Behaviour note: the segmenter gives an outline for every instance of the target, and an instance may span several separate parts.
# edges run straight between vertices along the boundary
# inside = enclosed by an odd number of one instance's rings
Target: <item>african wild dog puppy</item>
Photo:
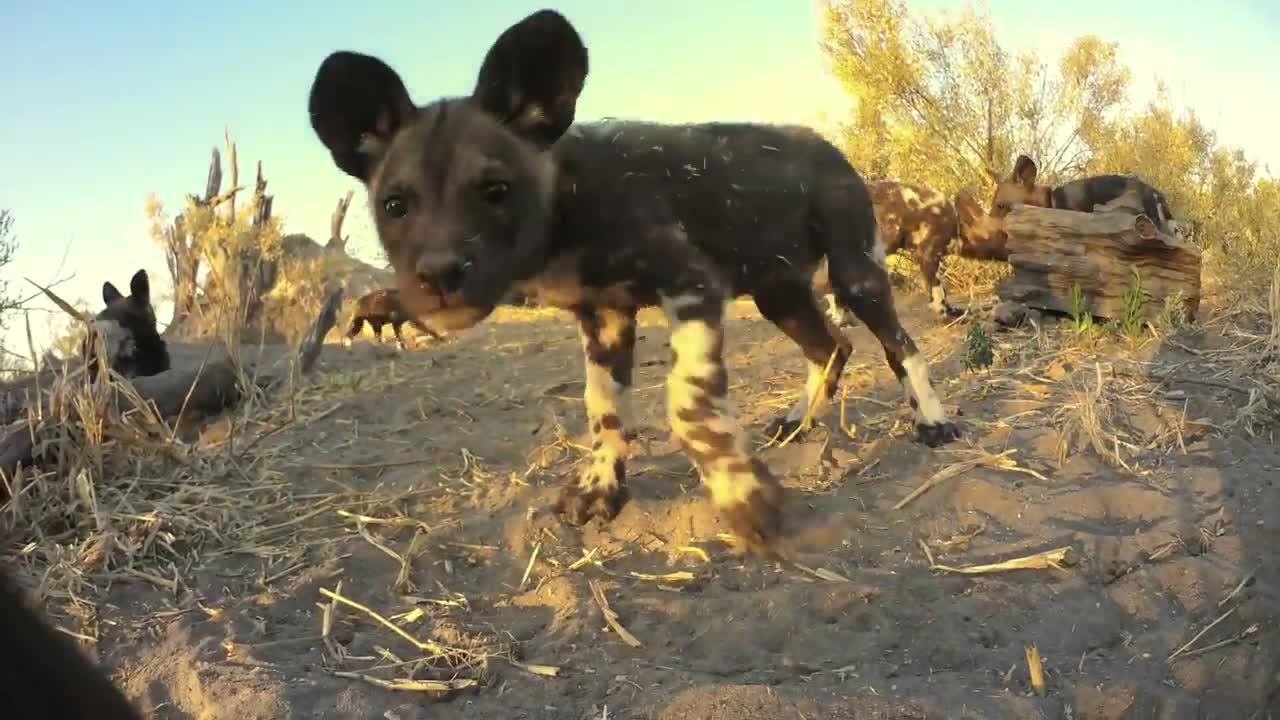
[[[150,298],[149,279],[145,270],[140,269],[130,278],[130,296],[123,296],[111,282],[103,282],[102,295],[106,307],[97,314],[92,325],[94,333],[101,337],[106,349],[108,367],[125,377],[151,376],[170,369],[170,356],[165,342],[158,334],[156,316]],[[82,346],[84,356],[88,361],[88,371],[91,381],[97,377],[96,344],[87,336]]]
[[[781,488],[730,411],[724,352],[724,307],[731,297],[749,293],[762,313],[798,344],[810,365],[806,389],[829,403],[850,350],[847,339],[824,319],[811,286],[817,262],[827,256],[835,294],[877,336],[916,413],[918,435],[931,446],[959,436],[929,381],[927,364],[896,316],[869,192],[840,151],[809,129],[745,124],[660,125],[641,122],[602,122],[571,127],[588,69],[588,53],[574,27],[559,13],[542,9],[502,32],[483,60],[473,94],[417,107],[397,73],[380,59],[352,52],[334,52],[321,63],[309,95],[312,126],[340,169],[365,183],[379,236],[396,272],[403,303],[429,326],[446,330],[472,327],[486,318],[511,289],[576,315],[586,359],[585,401],[592,438],[592,462],[581,477],[564,488],[556,508],[571,524],[614,517],[625,502],[625,399],[632,380],[637,308],[660,305],[670,321],[673,364],[667,383],[669,422],[723,516],[750,548],[766,552],[780,527]],[[779,420],[794,427],[805,416],[806,398]],[[823,385],[822,370],[834,351],[833,373]]]
[[[943,258],[950,253],[973,259],[1005,259],[1004,243],[990,238],[982,209],[971,195],[962,191],[950,199],[938,191],[889,179],[868,183],[878,224],[888,255],[907,250],[913,251],[919,264],[932,309],[939,315],[952,317],[961,313],[948,302],[938,275]],[[835,306],[825,262],[820,265],[814,279],[816,291],[826,296],[829,318],[838,325],[851,324],[846,313]]]
[[[1019,155],[1010,176],[998,183],[989,215],[992,237],[1002,243],[1008,239],[1002,222],[1013,207],[1020,204],[1093,213],[1095,205],[1106,205],[1124,199],[1143,208],[1143,212],[1164,232],[1173,235],[1181,235],[1181,229],[1175,220],[1164,195],[1136,176],[1111,174],[1087,177],[1055,187],[1036,184],[1038,170],[1034,161],[1026,155]]]
[[[16,719],[103,720],[142,720],[142,715],[100,669],[94,665],[67,635],[54,629],[40,611],[31,607],[7,568],[0,568],[0,649],[0,717]]]
[[[360,333],[365,323],[369,324],[380,344],[383,340],[382,329],[385,324],[391,325],[399,349],[404,349],[406,345],[401,330],[402,325],[407,322],[433,339],[441,339],[440,335],[426,326],[406,311],[400,301],[399,290],[395,288],[374,290],[359,298],[356,302],[352,320],[344,339],[345,344],[350,345],[352,339]]]

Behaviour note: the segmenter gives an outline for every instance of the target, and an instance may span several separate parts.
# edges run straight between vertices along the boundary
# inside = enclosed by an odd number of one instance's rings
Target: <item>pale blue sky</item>
[[[0,206],[13,209],[21,245],[17,262],[6,271],[11,283],[51,281],[68,242],[73,242],[67,270],[77,275],[59,291],[100,308],[100,283],[108,278],[122,288],[139,266],[148,269],[157,293],[169,291],[163,256],[147,235],[144,201],[154,191],[171,212],[180,208],[185,193],[202,191],[210,149],[229,125],[238,143],[244,176],[261,160],[287,231],[327,237],[329,214],[338,197],[357,184],[335,168],[309,127],[305,105],[312,74],[326,53],[342,47],[380,55],[400,71],[417,101],[469,91],[483,54],[501,29],[545,3],[508,0],[451,4],[439,1],[278,5],[233,0],[215,5],[192,3],[107,3],[68,0],[58,3],[3,3],[0,12],[5,40],[0,49]],[[580,120],[609,115],[671,121],[715,119],[816,122],[823,113],[840,113],[843,99],[828,77],[817,44],[817,6],[813,0],[573,0],[554,5],[578,27],[591,52],[592,68],[579,107]],[[1151,91],[1156,74],[1168,81],[1175,101],[1194,107],[1223,138],[1280,171],[1280,141],[1273,127],[1269,70],[1280,66],[1280,5],[1266,0],[1234,0],[1217,4],[1144,0],[1056,3],[992,0],[990,5],[1001,41],[1014,48],[1036,48],[1052,59],[1078,34],[1093,32],[1121,43],[1124,59],[1135,72],[1136,101]],[[355,253],[380,262],[363,194],[359,188],[347,225]],[[961,2],[913,0],[912,7],[931,10],[963,7]],[[12,321],[7,338],[17,341],[21,323]]]

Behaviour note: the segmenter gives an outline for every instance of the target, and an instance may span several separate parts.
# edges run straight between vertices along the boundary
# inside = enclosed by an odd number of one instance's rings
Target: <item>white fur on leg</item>
[[[738,428],[728,398],[709,396],[705,390],[706,382],[723,370],[712,359],[712,348],[722,343],[721,331],[702,320],[679,321],[679,309],[702,302],[701,297],[678,297],[664,298],[663,307],[672,325],[670,344],[676,359],[667,380],[668,415],[673,431],[692,453],[705,458],[698,469],[715,505],[728,507],[748,502],[752,493],[762,489],[764,483],[749,468],[751,458],[747,436]]]
[[[830,322],[837,328],[852,326],[854,322],[853,314],[840,306],[839,302],[833,293],[827,293],[825,297],[827,308],[826,306],[825,314]]]
[[[906,358],[902,363],[907,375],[904,385],[909,397],[915,400],[917,422],[926,425],[937,425],[948,421],[945,410],[930,383],[928,367],[922,355],[918,353]]]
[[[808,372],[805,385],[804,394],[789,411],[786,417],[786,421],[796,423],[802,421],[809,412],[809,405],[810,399],[817,395],[812,415],[815,419],[826,407],[829,400],[821,389],[824,384],[823,379],[823,372],[826,365],[820,365],[810,362],[808,366]]]
[[[936,285],[931,288],[931,297],[930,308],[935,312],[940,314],[946,311],[947,308],[945,291],[941,285]]]
[[[586,382],[584,397],[593,445],[591,465],[578,481],[583,490],[602,490],[606,494],[611,494],[621,484],[615,469],[618,460],[627,458],[628,452],[628,443],[625,437],[625,419],[618,410],[618,391],[621,385],[614,380],[608,368],[593,362],[588,358],[586,362]],[[604,418],[615,415],[624,423],[621,428],[604,427]]]
[[[826,308],[825,313],[830,321],[839,327],[843,319],[843,314],[834,295],[828,292],[825,296]]]
[[[869,254],[872,261],[882,269],[888,270],[886,249],[879,228],[877,228]]]

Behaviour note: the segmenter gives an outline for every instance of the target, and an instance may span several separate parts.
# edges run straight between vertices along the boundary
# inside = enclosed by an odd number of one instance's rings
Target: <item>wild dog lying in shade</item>
[[[833,395],[851,348],[841,332],[826,321],[812,290],[812,273],[825,257],[835,296],[876,335],[915,412],[918,437],[933,446],[959,436],[929,381],[927,364],[897,319],[869,191],[839,150],[807,128],[744,124],[663,125],[641,122],[604,122],[571,126],[588,71],[587,50],[572,25],[557,12],[542,9],[505,30],[485,55],[472,95],[415,106],[398,74],[380,59],[353,52],[334,52],[320,64],[308,103],[313,127],[340,169],[364,182],[369,192],[379,238],[396,272],[402,303],[430,327],[447,331],[475,326],[514,288],[543,305],[566,309],[576,316],[586,360],[585,402],[592,439],[592,461],[580,478],[564,487],[556,508],[572,524],[614,517],[626,501],[624,407],[633,372],[637,309],[659,305],[670,320],[673,364],[667,383],[670,424],[725,519],[750,548],[766,551],[781,526],[782,490],[765,463],[756,457],[730,409],[724,353],[724,307],[730,298],[744,294],[801,348],[809,367],[805,398],[775,422],[781,429],[798,426],[815,391],[824,407]],[[834,366],[824,383],[822,370],[834,352]]]
[[[401,331],[403,324],[408,323],[433,339],[441,339],[442,336],[429,328],[410,314],[401,303],[398,289],[391,288],[372,291],[357,299],[351,323],[344,337],[345,344],[350,345],[351,340],[361,332],[365,323],[368,323],[379,343],[383,341],[383,325],[391,325],[399,349],[404,349],[406,344]]]
[[[154,307],[151,302],[148,274],[140,268],[130,279],[130,296],[125,296],[109,281],[103,283],[102,297],[106,307],[96,315],[93,324],[93,332],[101,338],[106,351],[108,367],[124,377],[144,377],[158,374],[170,369],[170,357],[166,343],[159,335]],[[82,347],[82,354],[88,362],[88,373],[91,380],[96,379],[98,370],[97,346],[90,337],[86,337]]]

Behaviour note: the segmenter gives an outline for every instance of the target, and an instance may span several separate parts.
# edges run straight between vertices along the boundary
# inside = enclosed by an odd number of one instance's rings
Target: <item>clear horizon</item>
[[[6,48],[0,96],[9,101],[0,123],[4,162],[0,167],[0,206],[12,210],[20,246],[6,274],[12,292],[30,294],[24,278],[51,283],[63,256],[75,279],[57,288],[64,297],[101,308],[100,287],[108,279],[123,289],[136,269],[146,268],[158,297],[171,290],[164,257],[147,232],[146,197],[154,192],[172,215],[187,193],[202,192],[211,147],[220,146],[227,127],[237,143],[243,177],[261,161],[286,232],[300,232],[324,242],[333,206],[350,188],[357,191],[346,225],[354,256],[381,263],[362,188],[335,168],[306,121],[306,95],[318,63],[333,49],[353,49],[380,55],[402,73],[416,101],[468,92],[489,43],[509,24],[546,4],[508,0],[458,9],[439,3],[390,3],[356,15],[349,5],[312,5],[306,13],[234,1],[210,14],[194,4],[122,8],[78,1],[44,6],[4,6],[0,18],[14,39]],[[577,26],[591,51],[591,70],[577,116],[583,121],[614,115],[663,121],[748,120],[813,124],[840,113],[847,102],[829,76],[818,45],[817,3],[772,0],[749,3],[653,1],[641,7],[615,0],[577,0],[554,5]],[[1280,168],[1280,141],[1257,106],[1280,54],[1270,39],[1280,27],[1280,5],[1244,0],[1219,5],[1079,2],[1068,8],[992,0],[989,4],[1000,42],[1012,50],[1036,49],[1051,63],[1074,37],[1090,32],[1120,43],[1122,58],[1134,74],[1130,103],[1136,107],[1151,97],[1157,76],[1167,82],[1175,105],[1194,109],[1219,138],[1272,169]],[[5,347],[26,350],[25,331],[20,314],[10,318]],[[41,348],[51,340],[47,313],[32,313],[32,327]],[[959,9],[964,4],[939,0],[912,0],[912,10]],[[157,308],[162,321],[170,317],[167,301]]]

